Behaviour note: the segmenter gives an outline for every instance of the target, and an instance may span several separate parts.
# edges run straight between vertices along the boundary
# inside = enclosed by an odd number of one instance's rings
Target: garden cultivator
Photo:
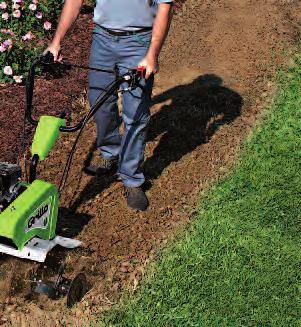
[[[53,63],[53,56],[49,53],[35,59],[31,66],[26,91],[27,99],[25,117],[32,124],[37,126],[31,149],[32,156],[28,181],[21,181],[22,172],[20,165],[5,163],[0,163],[0,252],[10,255],[40,262],[44,262],[49,251],[57,245],[67,248],[75,248],[81,245],[80,241],[55,235],[56,230],[59,202],[59,193],[63,188],[66,181],[77,142],[86,124],[112,94],[117,92],[123,83],[127,83],[128,89],[139,87],[139,83],[144,71],[140,69],[130,69],[120,76],[117,69],[109,71],[116,75],[116,79],[99,97],[95,104],[81,121],[77,125],[67,127],[63,113],[61,117],[47,116],[41,116],[37,121],[32,115],[32,105],[35,75],[37,67],[63,67],[67,69],[75,65],[63,63]],[[36,179],[36,174],[38,163],[47,157],[59,136],[60,132],[78,132],[78,134],[67,161],[59,190],[55,185],[45,181]],[[101,69],[88,67],[76,66],[82,68],[105,71]]]

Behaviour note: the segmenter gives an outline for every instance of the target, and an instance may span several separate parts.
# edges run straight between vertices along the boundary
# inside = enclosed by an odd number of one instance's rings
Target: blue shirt
[[[110,29],[117,30],[132,30],[139,29],[145,27],[152,27],[154,19],[156,15],[158,4],[163,3],[172,3],[174,0],[97,0],[96,5],[94,12],[94,21],[95,23]]]

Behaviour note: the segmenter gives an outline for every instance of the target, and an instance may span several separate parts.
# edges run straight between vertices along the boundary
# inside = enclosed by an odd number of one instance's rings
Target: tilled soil
[[[81,171],[93,148],[95,133],[93,122],[89,125],[79,143],[61,205],[60,220],[58,228],[62,235],[80,238],[84,243],[83,247],[73,251],[53,250],[44,266],[3,256],[0,262],[0,319],[4,325],[41,326],[59,326],[67,323],[81,326],[84,320],[89,320],[118,301],[122,288],[134,293],[150,262],[171,237],[193,217],[199,193],[216,179],[225,175],[233,163],[242,140],[249,134],[273,91],[273,83],[269,81],[277,68],[287,66],[300,31],[301,5],[299,1],[246,1],[238,0],[206,1],[187,0],[175,17],[168,42],[162,54],[161,67],[154,90],[150,130],[144,166],[145,173],[148,181],[146,185],[150,206],[144,214],[128,209],[123,195],[122,184],[113,177],[97,178],[87,176]],[[58,113],[63,109],[67,111],[71,120],[77,120],[87,109],[85,97],[86,72],[74,70],[64,77],[53,80],[39,79],[36,88],[36,108],[38,113],[45,112]],[[67,276],[71,277],[83,270],[89,278],[90,290],[78,306],[70,310],[64,309],[64,300],[52,301],[31,292],[32,281],[35,276],[51,276],[62,261],[67,263]],[[16,140],[22,128],[23,89],[15,86],[1,89],[1,114],[0,137],[2,144],[1,160],[13,161],[15,157]],[[92,27],[91,16],[87,14],[81,16],[65,44],[65,56],[71,61],[87,63]],[[42,177],[58,183],[67,155],[75,135],[64,135],[46,163],[42,165]]]

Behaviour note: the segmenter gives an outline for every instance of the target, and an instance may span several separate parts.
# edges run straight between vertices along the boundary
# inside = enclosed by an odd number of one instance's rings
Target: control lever
[[[124,77],[125,81],[127,81],[129,86],[121,91],[122,93],[136,89],[138,87],[144,91],[145,89],[145,87],[140,84],[141,77],[142,78],[144,78],[146,73],[146,68],[144,67],[137,67],[137,68],[130,71],[129,74]]]

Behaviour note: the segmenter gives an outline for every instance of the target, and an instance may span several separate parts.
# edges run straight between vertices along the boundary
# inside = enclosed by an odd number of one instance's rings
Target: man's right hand
[[[44,55],[48,52],[49,52],[53,55],[54,61],[54,62],[59,61],[63,60],[62,59],[61,54],[60,56],[61,47],[59,43],[56,43],[52,42],[43,53]]]

